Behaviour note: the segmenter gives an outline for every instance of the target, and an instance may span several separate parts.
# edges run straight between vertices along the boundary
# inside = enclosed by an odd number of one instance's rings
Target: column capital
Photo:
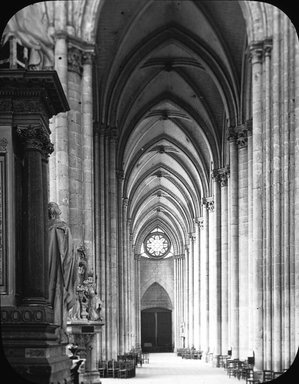
[[[215,169],[212,172],[212,178],[222,186],[227,186],[227,182],[229,177],[230,171],[229,166],[226,166],[226,167]]]
[[[67,60],[68,66],[68,70],[76,73],[80,75],[81,77],[83,70],[83,55],[81,49],[71,44],[69,44],[68,47]]]
[[[31,149],[34,150],[39,150],[43,155],[48,156],[54,151],[54,147],[49,138],[49,135],[47,131],[41,124],[34,125],[28,124],[30,125],[19,125],[16,127],[16,131],[21,141],[24,145],[24,149],[27,150]]]
[[[90,66],[93,62],[93,58],[94,60],[95,55],[94,51],[84,51],[82,55],[82,59],[83,65],[88,64],[90,64]]]
[[[198,220],[198,224],[200,229],[203,229],[204,227],[204,218],[203,217],[199,217]]]
[[[186,257],[185,256],[184,254],[178,254],[173,256],[175,260],[182,260]]]
[[[203,197],[202,200],[202,204],[205,205],[207,210],[211,212],[215,211],[214,210],[214,197],[212,196],[208,197]]]
[[[123,205],[124,207],[128,207],[128,205],[129,199],[126,197],[121,198],[123,199]]]
[[[8,140],[7,139],[3,137],[4,138],[0,138],[0,152],[4,153],[8,152],[7,151]]]
[[[140,261],[141,257],[141,255],[139,254],[134,254],[134,260],[139,261]]]
[[[258,42],[253,42],[248,46],[250,55],[249,58],[251,60],[252,64],[259,63],[263,62],[262,61],[263,55],[263,41],[256,41]]]
[[[229,126],[227,129],[227,140],[230,142],[236,142],[237,138],[237,135],[236,126]]]
[[[237,143],[239,148],[242,148],[247,147],[247,129],[246,124],[242,124],[237,127]]]

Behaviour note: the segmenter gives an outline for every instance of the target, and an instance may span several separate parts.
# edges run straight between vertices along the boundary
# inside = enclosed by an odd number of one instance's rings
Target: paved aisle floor
[[[225,384],[240,384],[245,382],[243,380],[239,381],[234,378],[229,378],[223,368],[216,368],[201,360],[187,360],[177,356],[175,353],[153,353],[149,355],[149,364],[145,364],[141,367],[136,368],[136,377],[124,379],[101,378],[102,384],[144,384]]]

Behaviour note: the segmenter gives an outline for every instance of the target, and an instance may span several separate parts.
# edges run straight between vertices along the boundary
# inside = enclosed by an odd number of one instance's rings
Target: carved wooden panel
[[[0,287],[1,293],[6,291],[7,287],[7,244],[6,221],[7,202],[6,199],[6,147],[7,141],[0,138]]]

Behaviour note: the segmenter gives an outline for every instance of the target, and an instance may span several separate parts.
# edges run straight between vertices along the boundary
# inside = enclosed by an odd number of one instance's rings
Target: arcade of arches
[[[111,359],[137,346],[153,351],[171,351],[183,347],[192,347],[214,355],[226,354],[231,348],[233,358],[244,359],[254,354],[256,368],[281,371],[291,365],[298,349],[299,335],[299,48],[296,32],[289,18],[275,6],[255,1],[108,0],[43,1],[31,6],[42,15],[49,39],[53,43],[54,71],[46,67],[35,69],[1,69],[0,119],[1,193],[1,294],[3,337],[12,364],[21,367],[32,362],[31,352],[24,349],[23,328],[29,327],[32,340],[48,340],[41,354],[52,368],[51,382],[62,375],[52,354],[58,349],[51,331],[51,311],[47,299],[46,205],[48,200],[57,202],[77,248],[84,249],[88,270],[96,282],[96,292],[102,303],[103,327],[93,340],[92,360]],[[14,349],[23,351],[14,355],[8,335],[13,328]],[[22,34],[27,32],[25,18]]]

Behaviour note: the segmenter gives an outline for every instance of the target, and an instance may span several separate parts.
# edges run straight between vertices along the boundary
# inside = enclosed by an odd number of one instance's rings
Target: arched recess
[[[168,293],[167,292],[162,286],[162,285],[157,282],[153,282],[147,289],[143,295],[141,299],[141,310],[147,309],[150,308],[162,308],[170,310],[172,310],[173,306]]]

